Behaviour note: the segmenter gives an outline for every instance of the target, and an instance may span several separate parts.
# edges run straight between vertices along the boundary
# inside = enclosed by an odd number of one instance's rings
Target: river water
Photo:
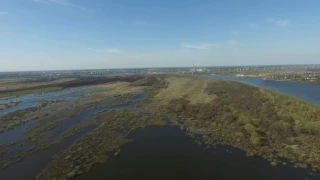
[[[162,179],[250,179],[289,179],[291,180],[320,179],[320,176],[313,176],[309,175],[307,170],[293,168],[289,165],[280,165],[273,167],[265,160],[259,157],[246,157],[245,152],[238,149],[227,146],[220,146],[216,149],[205,149],[197,145],[178,128],[169,126],[157,127],[150,126],[146,128],[137,130],[129,136],[136,140],[124,146],[121,150],[121,155],[118,157],[111,156],[107,163],[94,165],[90,172],[76,178],[77,179]],[[32,179],[52,160],[52,156],[67,148],[75,140],[85,134],[83,132],[68,139],[62,143],[33,154],[3,171],[0,169],[0,179]],[[241,82],[258,87],[264,88],[297,97],[307,102],[314,104],[320,104],[320,85],[305,84],[299,83],[262,80],[251,78],[241,78],[211,75],[202,75],[202,77]],[[38,100],[49,100],[75,98],[81,96],[88,96],[88,94],[74,93],[81,89],[76,88],[47,94],[40,94],[5,100],[0,100],[0,103],[18,102],[22,102],[18,108],[25,108],[26,103],[31,103],[33,107]],[[142,100],[142,96],[138,96],[130,101],[131,102]],[[9,112],[7,111],[1,111],[0,117]],[[95,127],[89,127],[86,132],[90,131]],[[21,129],[15,129],[11,131],[21,131]],[[66,123],[67,127],[71,124]],[[78,119],[83,119],[87,116],[83,117]],[[22,126],[18,128],[26,128]],[[58,127],[56,131],[60,131]]]
[[[5,99],[0,99],[0,105],[9,103],[14,102],[19,102],[19,104],[18,105],[0,110],[0,117],[12,112],[19,110],[28,108],[37,107],[40,103],[42,101],[49,101],[68,100],[80,98],[85,98],[90,96],[98,92],[100,92],[100,90],[96,91],[80,91],[82,90],[88,87],[89,86],[81,86],[83,87],[78,87],[66,89],[60,91],[54,92],[41,93],[26,95],[27,96],[16,97]]]
[[[226,180],[243,179],[254,180],[258,179],[275,180],[282,180],[286,179],[291,180],[305,180],[320,179],[320,176],[314,176],[309,174],[311,170],[297,169],[293,168],[290,164],[286,165],[279,164],[277,167],[270,166],[269,162],[260,157],[247,157],[244,151],[228,146],[220,146],[216,149],[205,149],[196,145],[191,139],[185,136],[185,133],[178,128],[169,126],[156,127],[148,127],[135,131],[129,136],[136,140],[124,146],[121,150],[121,155],[118,157],[111,157],[107,163],[94,165],[90,172],[76,178],[77,180],[94,179],[111,179],[124,180],[128,179],[133,180],[137,179],[141,180],[154,179],[152,180],[163,179],[169,180],[182,179],[190,180],[207,179],[221,179]],[[286,82],[263,80],[251,78],[241,78],[211,75],[203,75],[202,77],[239,82],[279,92],[296,97],[313,104],[320,104],[320,85],[306,84],[291,82]]]
[[[0,169],[0,180],[33,180],[41,171],[44,168],[53,160],[53,157],[63,150],[64,150],[71,146],[73,142],[80,138],[84,135],[95,129],[99,125],[90,125],[78,132],[62,141],[62,143],[58,144],[50,145],[49,147],[31,154],[26,157],[19,162],[13,164],[5,169]],[[105,107],[100,106],[96,108],[87,110],[80,112],[75,116],[71,118],[55,128],[50,136],[50,142],[57,138],[64,132],[69,128],[79,123],[85,119],[85,118],[89,118],[100,112],[118,110],[134,105],[134,103],[144,99],[143,95],[138,95],[130,100],[128,104],[124,104]],[[0,134],[0,144],[6,144],[9,142],[16,140],[20,140],[28,136],[30,134],[22,132],[30,126],[33,121],[29,121],[29,122],[21,125],[13,129]],[[19,152],[23,152],[27,150],[29,146],[27,143],[26,147],[23,146],[11,147],[9,152],[5,153],[5,154],[2,158],[6,159],[8,156],[9,158]]]
[[[207,78],[211,78],[230,81],[234,81],[239,82],[258,87],[268,89],[274,91],[283,93],[289,95],[294,96],[312,104],[320,104],[320,85],[318,84],[311,84],[292,82],[277,81],[269,80],[265,80],[254,78],[233,77],[229,76],[209,75],[196,75]]]
[[[129,136],[136,140],[131,143],[127,144],[122,147],[120,156],[116,157],[111,156],[107,163],[94,165],[90,171],[76,178],[78,180],[96,179],[137,180],[193,180],[232,180],[236,179],[255,180],[282,180],[286,179],[291,180],[319,179],[319,176],[312,176],[308,174],[306,170],[300,169],[295,169],[288,165],[279,165],[276,167],[271,166],[269,162],[260,157],[247,157],[244,151],[228,146],[219,146],[215,149],[211,148],[207,149],[199,146],[186,136],[184,131],[181,131],[178,127],[166,126],[152,126],[137,130]]]

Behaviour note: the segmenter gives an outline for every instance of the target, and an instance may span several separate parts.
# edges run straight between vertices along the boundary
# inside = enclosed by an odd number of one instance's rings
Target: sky
[[[287,64],[320,64],[320,0],[267,0],[263,1],[253,0],[0,0],[0,71],[42,70],[73,69],[157,67],[173,67],[204,66],[272,65]]]

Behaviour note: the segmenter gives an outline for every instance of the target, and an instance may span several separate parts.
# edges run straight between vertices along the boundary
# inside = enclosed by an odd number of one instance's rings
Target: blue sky
[[[248,0],[0,0],[0,71],[27,70],[62,69],[119,68],[183,66],[190,66],[194,64],[201,66],[257,65],[282,64],[313,64],[320,63],[320,0],[314,0],[270,0],[266,1]]]

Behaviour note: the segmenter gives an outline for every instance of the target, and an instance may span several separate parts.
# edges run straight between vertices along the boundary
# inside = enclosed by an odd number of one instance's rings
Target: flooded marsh
[[[92,177],[97,178],[153,178],[160,168],[164,169],[162,176],[156,177],[169,179],[182,178],[186,179],[209,178],[218,178],[231,179],[235,177],[225,169],[230,169],[245,178],[279,179],[284,178],[298,179],[303,178],[314,179],[319,178],[319,171],[318,132],[317,125],[319,118],[319,106],[310,104],[303,101],[264,89],[257,88],[242,84],[198,77],[179,77],[171,76],[154,77],[150,76],[133,82],[113,82],[104,84],[85,86],[54,92],[24,96],[14,99],[2,100],[3,104],[12,101],[6,108],[17,107],[24,104],[23,108],[4,114],[1,119],[0,148],[0,177],[7,179],[83,179]],[[23,171],[24,175],[11,173],[36,162],[37,164],[28,171]],[[148,165],[149,173],[139,174],[144,163]],[[123,173],[119,174],[113,169],[123,166]],[[254,97],[253,104],[246,103],[244,99]],[[306,110],[297,116],[297,108]],[[188,175],[189,169],[194,169],[197,173]],[[278,131],[286,133],[286,137],[277,135]],[[32,102],[29,107],[25,107],[27,102]],[[210,167],[217,170],[210,172]],[[298,117],[300,124],[296,124]]]

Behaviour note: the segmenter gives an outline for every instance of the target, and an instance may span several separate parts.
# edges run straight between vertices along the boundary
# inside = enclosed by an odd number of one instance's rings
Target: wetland
[[[227,81],[214,77],[195,77],[135,75],[76,79],[70,78],[50,83],[40,82],[28,82],[19,89],[13,85],[4,88],[1,101],[0,119],[0,179],[112,179],[233,179],[240,177],[247,179],[319,179],[320,161],[320,109],[317,90],[285,92],[266,87],[257,87],[233,81]],[[57,87],[54,91],[35,93],[29,91],[50,87]],[[28,95],[22,93],[12,98],[12,93],[26,91]],[[312,88],[320,88],[315,84]]]

